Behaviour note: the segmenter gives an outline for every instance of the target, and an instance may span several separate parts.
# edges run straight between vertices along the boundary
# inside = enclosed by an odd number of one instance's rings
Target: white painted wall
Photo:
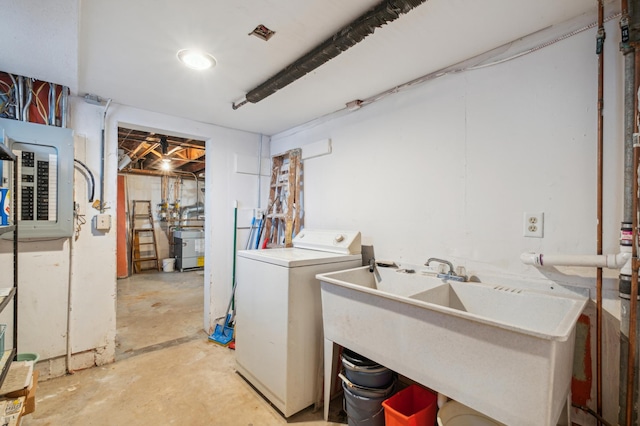
[[[332,139],[332,154],[305,161],[306,226],[358,228],[376,248],[377,257],[419,263],[434,255],[451,258],[474,273],[487,272],[538,279],[541,271],[520,264],[519,253],[529,250],[566,253],[591,253],[595,246],[595,221],[596,57],[592,52],[594,32],[589,31],[527,56],[493,67],[446,76],[330,121],[272,136],[272,155],[327,138]],[[606,146],[605,251],[616,251],[621,207],[621,105],[620,61],[614,36],[608,38],[605,124]],[[523,238],[524,211],[545,211],[545,239]],[[568,276],[562,282],[581,283]],[[611,23],[610,34],[615,34],[615,23]]]
[[[0,70],[7,72],[68,86],[75,93],[78,89],[78,38],[80,0],[33,0],[16,2],[12,0],[0,0],[3,24],[0,30]]]
[[[560,283],[573,292],[586,287],[595,298],[595,269],[561,268],[547,272],[521,264],[519,254],[531,250],[545,253],[594,254],[596,247],[596,110],[597,64],[594,29],[526,56],[493,67],[449,75],[387,98],[347,115],[314,123],[271,137],[271,155],[327,138],[332,139],[332,154],[304,161],[306,221],[307,228],[354,229],[362,231],[364,243],[374,244],[376,257],[421,265],[429,256],[448,259],[484,281],[558,289]],[[618,51],[619,31],[615,22],[608,23],[606,39],[604,252],[616,252],[622,211],[622,109],[621,56]],[[610,347],[606,355],[605,413],[611,422],[617,420],[617,351]],[[545,212],[544,239],[523,238],[523,212]],[[616,279],[605,281],[608,313],[619,319]],[[615,278],[617,273],[608,271],[607,276]]]

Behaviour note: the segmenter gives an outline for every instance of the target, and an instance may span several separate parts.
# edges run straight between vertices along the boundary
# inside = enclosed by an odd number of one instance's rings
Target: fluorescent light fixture
[[[181,49],[177,54],[178,59],[185,65],[190,68],[198,70],[203,70],[214,67],[217,63],[216,59],[211,55],[205,52],[193,49]]]

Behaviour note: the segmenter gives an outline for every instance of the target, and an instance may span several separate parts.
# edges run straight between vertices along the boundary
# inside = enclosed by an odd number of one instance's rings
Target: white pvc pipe
[[[532,265],[537,267],[548,266],[571,266],[598,267],[614,269],[620,269],[628,262],[631,257],[631,253],[624,252],[616,254],[600,255],[571,255],[555,254],[545,255],[540,253],[529,252],[521,254],[520,258],[522,262],[528,265]]]
[[[261,207],[261,172],[262,158],[263,142],[262,138],[263,138],[262,134],[259,135],[260,141],[259,145],[258,174],[258,197],[257,208],[260,209]]]

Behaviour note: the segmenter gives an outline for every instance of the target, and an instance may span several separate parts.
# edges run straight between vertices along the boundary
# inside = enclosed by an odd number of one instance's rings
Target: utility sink
[[[584,305],[579,299],[554,296],[518,289],[474,283],[460,282],[449,282],[428,290],[408,296],[412,299],[469,313],[469,318],[474,317],[479,321],[494,325],[499,328],[508,329],[518,332],[523,332],[549,339],[565,339],[571,331]]]
[[[572,373],[576,321],[587,303],[587,298],[556,295],[489,284],[446,281],[419,273],[407,274],[388,268],[379,268],[373,273],[365,267],[317,275],[321,283],[325,345],[325,402],[329,397],[333,343],[346,347],[506,424],[531,425],[555,425],[567,400]]]

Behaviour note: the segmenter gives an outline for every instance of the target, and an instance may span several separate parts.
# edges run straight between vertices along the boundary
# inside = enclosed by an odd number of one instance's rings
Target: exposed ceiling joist
[[[124,128],[118,128],[118,146],[121,151],[121,159],[127,156],[132,160],[120,170],[121,174],[137,171],[143,171],[147,174],[165,175],[172,172],[192,174],[204,172],[206,154],[204,141],[184,138],[175,136],[158,134],[154,132],[143,131]]]

